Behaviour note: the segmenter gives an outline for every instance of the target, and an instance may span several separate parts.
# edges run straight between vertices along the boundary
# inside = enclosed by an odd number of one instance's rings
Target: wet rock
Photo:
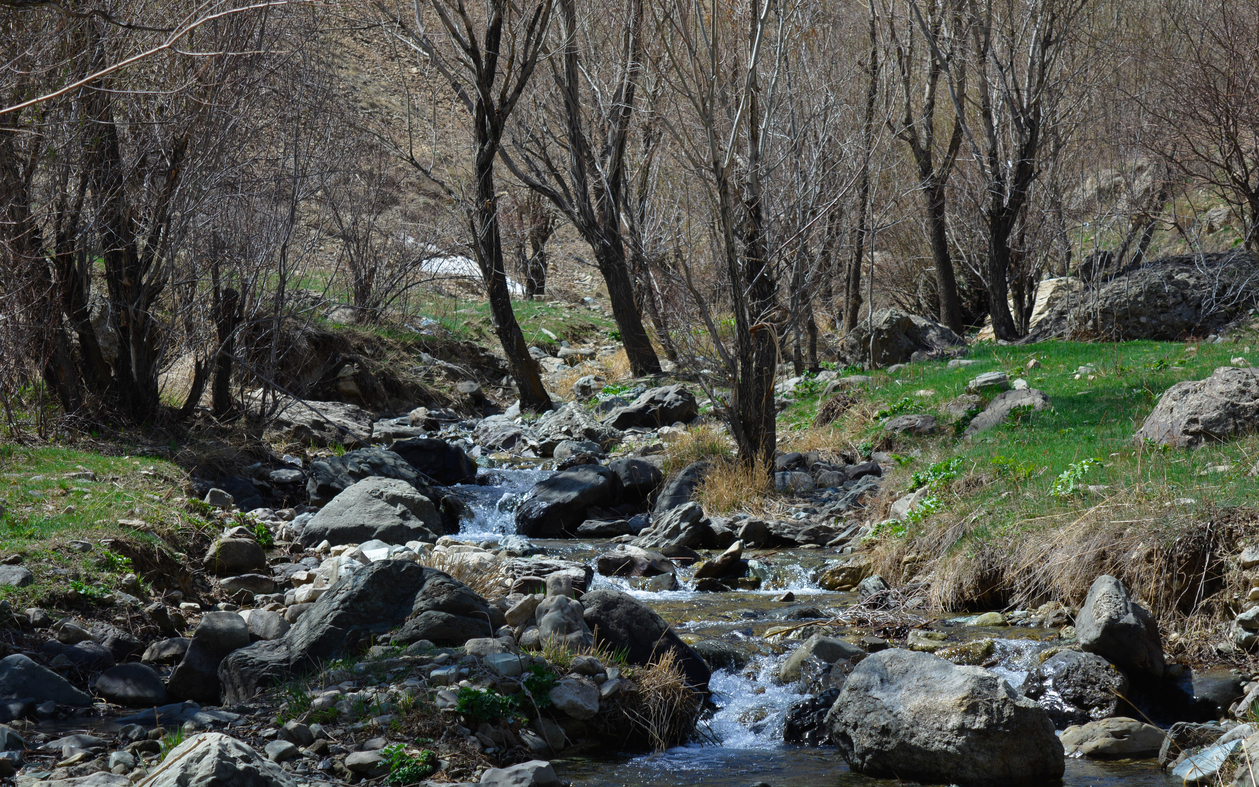
[[[1164,656],[1156,621],[1148,611],[1132,600],[1123,584],[1110,575],[1101,575],[1094,582],[1076,620],[1076,633],[1081,649],[1101,656],[1130,674],[1142,674],[1157,678],[1163,677],[1165,666]]]
[[[490,768],[485,771],[479,783],[486,787],[558,787],[562,784],[549,763],[541,760],[532,760],[506,768]]]
[[[688,465],[664,486],[659,495],[653,508],[654,515],[658,516],[664,514],[693,501],[696,490],[712,467],[711,463],[707,461],[699,461]]]
[[[97,677],[94,690],[108,702],[131,707],[150,707],[164,705],[171,700],[160,675],[150,667],[142,664],[128,663],[110,668]]]
[[[1047,395],[1036,389],[1011,390],[1000,394],[979,414],[972,419],[966,429],[963,436],[968,439],[1003,424],[1015,410],[1041,411],[1049,407],[1050,401]]]
[[[435,542],[444,530],[444,523],[433,501],[404,481],[385,478],[368,478],[355,484],[339,494],[314,516],[303,529],[299,541],[308,548],[327,540],[331,545],[357,544],[376,539],[392,544],[404,544],[410,541]]]
[[[219,667],[224,658],[234,651],[248,646],[250,642],[249,630],[244,620],[235,612],[210,612],[204,614],[191,640],[185,656],[171,674],[167,684],[168,691],[176,699],[218,704],[220,697]]]
[[[678,422],[689,423],[698,416],[698,405],[694,395],[682,385],[672,385],[649,390],[641,394],[630,405],[613,410],[605,419],[606,423],[619,430],[637,427],[657,428]]]
[[[282,639],[258,642],[236,651],[223,661],[219,671],[226,703],[245,702],[259,690],[354,651],[364,640],[389,632],[407,621],[395,637],[395,642],[408,643],[426,639],[438,645],[462,645],[470,638],[490,636],[505,622],[502,612],[444,573],[404,560],[382,560],[341,578],[302,615]]]
[[[0,700],[31,699],[37,704],[53,700],[57,705],[90,706],[93,702],[91,696],[81,691],[60,675],[38,664],[25,655],[13,654],[0,660]]]
[[[821,571],[817,577],[817,584],[825,590],[838,591],[845,591],[854,589],[864,579],[873,573],[873,564],[867,555],[860,553],[854,553],[833,564],[829,565]]]
[[[747,653],[732,644],[717,640],[702,640],[692,646],[693,650],[700,655],[711,668],[730,671],[736,671],[741,669],[749,663],[750,657]]]
[[[955,664],[967,666],[983,666],[988,664],[992,661],[995,650],[995,645],[993,639],[985,638],[942,648],[935,651],[935,655]]]
[[[238,575],[248,573],[256,569],[266,568],[267,564],[265,553],[255,540],[243,538],[224,538],[216,541],[209,547],[203,562],[206,570],[211,573],[222,576]]]
[[[336,402],[309,402],[293,399],[282,403],[280,410],[274,415],[265,437],[270,442],[323,447],[341,445],[353,448],[367,445],[372,435],[373,416],[355,405]]]
[[[830,745],[829,733],[825,724],[826,715],[839,697],[840,688],[832,688],[812,697],[808,697],[793,704],[786,714],[784,724],[784,741],[788,743],[800,744],[813,747],[820,747]]]
[[[512,450],[536,439],[531,430],[520,424],[515,423],[514,419],[505,415],[497,415],[485,418],[478,425],[473,435],[473,439],[477,444],[491,449]]]
[[[589,518],[590,508],[615,506],[621,495],[620,479],[610,468],[597,465],[586,465],[556,473],[537,484],[523,504],[516,510],[515,521],[518,534],[533,538],[551,538],[571,536],[578,526]]]
[[[307,493],[310,504],[316,506],[324,506],[338,495],[363,480],[372,477],[392,479],[408,483],[423,496],[435,502],[442,498],[430,483],[430,479],[416,469],[400,455],[382,448],[365,448],[349,452],[340,457],[334,456],[317,459],[311,462],[307,484]]]
[[[1015,692],[1004,680],[978,667],[959,667],[930,655],[893,649],[868,656],[852,671],[825,721],[832,740],[853,770],[870,775],[931,782],[953,782],[975,786],[1048,783],[1061,779],[1065,766],[1063,748],[1044,709]]]
[[[297,781],[277,764],[266,759],[245,743],[220,733],[203,733],[189,738],[172,750],[164,759],[161,766],[145,783],[146,787],[260,787],[296,787]]]
[[[1164,739],[1163,731],[1152,725],[1125,717],[1114,717],[1091,722],[1084,725],[1067,727],[1061,735],[1062,744],[1067,754],[1103,759],[1112,758],[1143,758],[1157,756]]]
[[[743,541],[736,541],[715,559],[702,563],[697,566],[693,575],[693,579],[716,578],[722,578],[732,576],[743,576],[747,570],[747,562],[742,560]]]
[[[868,655],[863,649],[839,638],[815,634],[807,640],[789,656],[780,669],[778,679],[784,683],[793,683],[801,679],[803,663],[811,658],[828,665],[844,660],[859,662]]]
[[[596,644],[615,652],[623,651],[629,663],[639,665],[651,663],[666,653],[674,653],[688,683],[706,693],[711,673],[703,659],[681,640],[661,617],[645,604],[626,594],[613,590],[595,590],[583,596],[584,620],[595,636]]]
[[[622,519],[610,520],[587,520],[580,525],[575,532],[575,537],[582,539],[605,539],[625,535],[637,536],[646,525],[645,518],[637,517],[631,520]]]
[[[1043,706],[1058,729],[1118,715],[1125,704],[1121,697],[1129,697],[1129,680],[1119,669],[1102,657],[1091,653],[1063,650],[1051,656],[1028,673],[1021,688],[1024,694]]]
[[[669,559],[658,553],[626,544],[619,544],[610,551],[600,555],[595,560],[596,570],[601,576],[647,577],[676,572],[676,566]]]
[[[1202,671],[1194,671],[1191,676],[1192,695],[1195,703],[1217,718],[1226,714],[1231,705],[1244,696],[1243,683],[1239,676],[1229,669],[1213,669]]]
[[[569,577],[573,588],[583,593],[588,590],[594,575],[593,569],[586,564],[573,561],[535,558],[513,558],[500,563],[500,569],[506,577],[514,582],[530,578],[538,581],[542,590],[546,587],[546,578],[554,574],[562,574]]]
[[[440,484],[451,487],[455,484],[476,484],[477,463],[460,448],[435,437],[414,437],[408,440],[401,440],[389,446],[389,450],[403,458],[409,465]]]
[[[1136,439],[1185,448],[1195,448],[1203,444],[1220,442],[1255,431],[1259,426],[1259,369],[1221,367],[1205,380],[1180,382],[1168,389],[1137,432]]]

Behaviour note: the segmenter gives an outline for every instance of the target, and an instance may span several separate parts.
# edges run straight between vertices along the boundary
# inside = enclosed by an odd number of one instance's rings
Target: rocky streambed
[[[9,699],[0,766],[26,784],[83,787],[254,783],[283,785],[443,779],[483,784],[716,785],[877,784],[894,776],[931,782],[1161,785],[1217,778],[1211,763],[1259,746],[1244,718],[1259,692],[1251,674],[1201,674],[1165,663],[1154,622],[1115,581],[1102,576],[1081,611],[1056,605],[959,617],[930,615],[912,590],[890,590],[860,553],[863,502],[880,489],[881,462],[798,455],[780,456],[779,485],[798,494],[781,520],[709,516],[689,498],[696,474],[684,472],[664,488],[652,442],[671,426],[632,426],[626,407],[686,414],[687,397],[664,388],[612,411],[623,432],[570,407],[528,432],[511,418],[447,428],[440,439],[418,437],[287,467],[247,469],[255,481],[236,491],[296,495],[307,503],[284,509],[247,504],[249,527],[227,514],[235,495],[215,486],[204,497],[224,509],[225,529],[203,559],[214,584],[196,599],[171,591],[143,608],[147,643],[114,626],[50,619],[38,609],[13,614],[14,623],[39,650],[0,661],[0,695]],[[661,710],[650,691],[652,667],[666,651],[702,700],[644,738],[642,720]],[[613,439],[624,446],[619,459],[602,455]],[[951,715],[950,707],[987,708],[974,714]],[[897,760],[905,741],[922,750]],[[268,551],[259,540],[260,526],[275,543]],[[552,764],[511,765],[529,757]]]

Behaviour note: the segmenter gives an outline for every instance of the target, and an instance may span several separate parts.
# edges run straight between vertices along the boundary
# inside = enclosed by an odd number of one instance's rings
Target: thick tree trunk
[[[995,336],[1002,341],[1013,341],[1019,337],[1009,306],[1007,277],[1013,261],[1009,242],[1009,238],[1013,228],[1009,220],[1002,216],[995,216],[990,213],[988,218],[989,228],[989,244],[987,266],[987,286],[990,301],[989,309]]]
[[[219,348],[214,360],[214,369],[212,387],[212,409],[215,416],[221,418],[231,413],[234,408],[230,390],[235,341],[235,333],[240,317],[240,303],[239,294],[234,288],[227,288],[217,298],[215,318]]]
[[[612,309],[633,374],[637,376],[660,373],[660,364],[642,321],[642,313],[637,304],[625,254],[624,243],[619,232],[607,233],[605,228],[598,228],[596,236],[590,239],[596,262],[607,286]]]
[[[938,286],[940,322],[958,334],[965,331],[955,273],[947,238],[947,222],[944,185],[933,181],[922,186],[929,226],[928,231]]]

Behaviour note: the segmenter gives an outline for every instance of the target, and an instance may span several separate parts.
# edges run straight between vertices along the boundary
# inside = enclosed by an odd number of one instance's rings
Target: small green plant
[[[940,499],[934,496],[928,496],[919,501],[918,505],[906,514],[905,521],[906,524],[917,524],[933,514],[942,507],[942,503]]]
[[[548,693],[559,683],[559,678],[546,665],[533,664],[528,669],[522,681],[523,690],[531,699],[537,710],[544,710],[553,704]]]
[[[1030,420],[1035,409],[1030,405],[1019,405],[1011,409],[1006,422],[1006,427],[1016,426]]]
[[[868,538],[872,539],[884,536],[889,536],[897,538],[901,538],[905,536],[908,531],[906,523],[898,519],[889,519],[877,523],[871,531]]]
[[[929,492],[934,492],[958,477],[961,473],[964,462],[963,457],[954,457],[934,464],[924,470],[915,471],[911,476],[910,483],[910,491],[914,491],[925,486]]]
[[[105,550],[100,558],[101,567],[106,570],[117,573],[125,573],[132,570],[132,562],[130,558],[113,552],[109,550]]]
[[[972,420],[983,411],[981,407],[976,406],[967,409],[967,411],[953,423],[952,428],[955,437],[962,437]]]
[[[504,696],[493,690],[484,690],[466,686],[460,689],[457,695],[457,711],[471,721],[474,727],[482,723],[514,715],[517,709],[519,700],[515,697]]]
[[[247,526],[257,543],[264,549],[270,549],[274,544],[274,536],[268,528],[263,522],[256,522]]]
[[[1051,494],[1056,497],[1066,497],[1074,495],[1082,489],[1082,482],[1085,476],[1092,468],[1101,466],[1102,462],[1095,458],[1087,458],[1071,464],[1058,477],[1054,483]]]
[[[186,735],[185,730],[181,726],[167,731],[161,742],[161,753],[163,757],[184,742]]]
[[[913,408],[915,402],[913,398],[907,396],[900,399],[895,402],[888,405],[876,412],[875,419],[880,420],[890,418],[904,413]]]
[[[617,329],[613,329],[608,332],[609,339],[614,342],[618,342],[621,341],[621,332]]]
[[[1037,465],[1027,462],[1022,462],[1000,455],[990,460],[998,476],[1019,483],[1029,480],[1037,474],[1040,469]]]
[[[627,392],[630,390],[630,386],[622,384],[608,384],[603,387],[601,393],[610,396],[616,396]]]
[[[391,770],[385,782],[395,785],[405,785],[414,784],[437,772],[439,765],[436,753],[428,749],[424,749],[413,755],[407,753],[401,744],[385,747],[381,752]]]
[[[816,396],[822,392],[823,386],[822,381],[818,380],[815,374],[810,372],[805,372],[800,381],[796,383],[793,388],[793,392],[797,397],[806,398]]]
[[[79,580],[71,579],[69,582],[70,588],[81,596],[91,599],[99,599],[108,595],[108,591],[97,585],[90,585]]]

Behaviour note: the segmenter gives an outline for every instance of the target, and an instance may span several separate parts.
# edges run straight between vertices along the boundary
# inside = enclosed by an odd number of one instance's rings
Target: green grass
[[[22,564],[32,571],[37,581],[26,588],[0,587],[0,596],[19,609],[24,605],[52,603],[65,598],[67,589],[73,587],[86,599],[98,598],[118,588],[120,577],[137,569],[130,558],[120,553],[123,543],[165,551],[169,548],[158,536],[176,529],[204,527],[205,523],[183,511],[182,471],[171,463],[157,459],[120,456],[105,456],[65,447],[49,446],[31,447],[3,443],[0,454],[0,555],[22,555]],[[89,542],[93,549],[79,553],[68,545],[73,539]],[[107,550],[99,541],[116,538],[121,545]],[[118,524],[120,520],[145,522],[144,528]]]
[[[899,494],[915,488],[910,478],[946,458],[963,463],[962,477],[981,477],[985,483],[954,490],[963,499],[942,507],[954,515],[959,502],[967,508],[991,507],[985,530],[1000,531],[1037,517],[1091,505],[1087,486],[1108,486],[1105,495],[1138,489],[1165,502],[1183,497],[1216,505],[1259,506],[1259,483],[1246,474],[1259,458],[1259,436],[1252,435],[1188,452],[1135,443],[1132,436],[1167,388],[1180,381],[1203,379],[1238,355],[1259,364],[1259,339],[1240,343],[1190,345],[1145,341],[1111,344],[1048,342],[1027,347],[977,346],[967,356],[980,364],[951,370],[942,362],[912,364],[893,376],[877,371],[864,406],[839,430],[856,448],[885,447],[902,458],[892,476],[893,489]],[[964,392],[966,383],[982,372],[1001,370],[1050,396],[1051,409],[1021,416],[968,442],[960,438],[943,406]],[[942,428],[936,436],[886,438],[878,414],[927,413],[937,416]],[[817,396],[800,399],[780,416],[780,427],[789,432],[807,427],[818,406]],[[1056,484],[1061,493],[1064,472],[1075,482],[1067,493],[1054,494]],[[1078,368],[1092,363],[1095,373],[1076,376]],[[1025,369],[1031,359],[1039,360],[1040,369]]]

